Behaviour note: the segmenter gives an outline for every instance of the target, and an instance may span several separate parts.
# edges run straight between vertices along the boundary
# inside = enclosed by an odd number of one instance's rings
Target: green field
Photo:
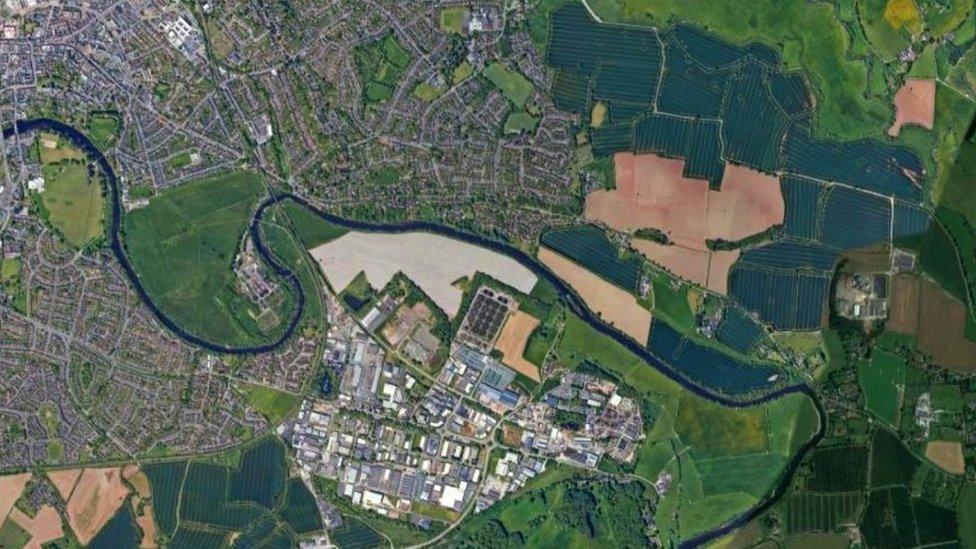
[[[392,97],[396,88],[410,61],[411,55],[397,41],[395,34],[391,32],[375,42],[357,47],[354,56],[358,72],[363,83],[363,96],[366,105],[384,102]]]
[[[464,33],[464,25],[465,21],[469,16],[469,9],[462,7],[452,7],[441,10],[439,19],[440,27],[443,31],[458,34]]]
[[[863,360],[858,363],[858,378],[866,399],[868,409],[890,425],[898,427],[905,382],[906,362],[900,357],[881,350],[875,350],[871,360]]]
[[[642,515],[650,512],[653,489],[639,482],[620,483],[615,481],[600,481],[589,479],[584,472],[568,478],[530,487],[514,497],[505,499],[484,512],[467,521],[449,536],[447,543],[451,546],[489,547],[518,546],[541,547],[639,547],[648,545]],[[556,479],[563,475],[561,471],[550,468],[539,478],[548,477]]]
[[[50,223],[70,246],[81,249],[104,235],[105,215],[105,203],[101,181],[97,176],[89,176],[88,163],[75,161],[62,161],[54,164],[47,164],[42,167],[42,174],[45,180],[44,189],[39,198],[41,217]]]
[[[836,17],[835,9],[831,4],[804,0],[759,0],[749,3],[747,13],[743,13],[743,6],[736,2],[688,2],[684,0],[588,0],[589,6],[605,21],[667,26],[679,21],[693,23],[737,44],[756,41],[769,45],[780,52],[786,69],[807,69],[817,96],[816,125],[820,133],[843,138],[853,138],[879,134],[889,121],[892,111],[891,105],[877,98],[867,98],[864,93],[868,84],[868,69],[862,62],[849,56],[850,40],[846,29]]]
[[[269,341],[284,329],[285,322],[281,322],[267,333],[263,333],[256,324],[257,306],[238,292],[232,264],[256,203],[265,191],[258,175],[248,172],[234,172],[193,182],[165,191],[151,200],[149,205],[126,214],[123,225],[124,243],[128,255],[149,295],[170,318],[192,333],[226,345],[252,344]],[[287,319],[287,310],[278,316]]]
[[[533,84],[522,75],[516,71],[508,68],[499,62],[493,62],[485,68],[484,74],[502,93],[517,109],[523,109],[533,93]]]
[[[249,404],[266,418],[272,425],[276,425],[297,408],[300,401],[300,396],[265,386],[243,383],[241,387]]]
[[[31,539],[31,535],[18,525],[13,520],[6,520],[0,528],[0,547],[20,548],[25,546]]]
[[[504,124],[504,133],[520,133],[525,132],[530,133],[534,131],[538,123],[538,119],[527,112],[519,111],[509,115]]]
[[[439,97],[444,91],[444,89],[436,87],[426,82],[421,82],[413,90],[412,94],[423,101],[430,102]]]
[[[98,149],[104,151],[112,147],[118,140],[121,127],[121,122],[119,114],[114,112],[97,112],[90,115],[87,124],[87,134]]]

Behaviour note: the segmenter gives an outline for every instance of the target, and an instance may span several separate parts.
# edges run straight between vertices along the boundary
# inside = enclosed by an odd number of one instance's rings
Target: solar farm
[[[555,70],[553,97],[559,106],[586,117],[597,102],[608,107],[607,121],[590,134],[594,157],[623,152],[683,159],[683,177],[708,181],[711,188],[719,190],[729,165],[740,165],[778,176],[785,205],[785,220],[770,240],[745,248],[728,275],[728,295],[778,330],[815,329],[822,325],[826,312],[831,273],[843,253],[927,232],[932,217],[922,208],[924,163],[909,149],[872,140],[842,143],[813,137],[812,96],[803,73],[785,71],[774,51],[762,45],[732,46],[688,25],[667,30],[641,29],[596,23],[582,5],[570,4],[554,12],[547,61]],[[654,228],[654,219],[647,219],[648,228]]]

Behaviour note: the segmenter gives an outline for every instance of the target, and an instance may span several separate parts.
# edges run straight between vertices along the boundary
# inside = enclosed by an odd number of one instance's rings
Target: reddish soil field
[[[895,276],[892,286],[889,317],[887,328],[894,332],[917,336],[920,349],[930,355],[935,364],[966,372],[976,371],[976,343],[965,338],[966,310],[962,303],[949,295],[933,282],[910,275]]]
[[[49,471],[47,475],[49,479],[56,488],[64,501],[68,500],[78,478],[81,473],[81,469],[65,470]]]
[[[706,239],[738,240],[783,222],[785,207],[778,178],[744,167],[727,164],[720,191],[709,190],[707,181],[682,177],[683,161],[650,154],[617,153],[614,157],[616,176],[616,190],[596,190],[586,197],[584,214],[588,219],[602,222],[616,229],[626,231],[642,228],[656,228],[666,233],[671,242],[692,249],[705,250]]]
[[[886,328],[891,331],[903,334],[916,335],[918,330],[918,318],[920,283],[918,278],[912,275],[900,274],[893,278],[889,304],[889,317]]]
[[[901,128],[908,125],[916,125],[931,130],[933,126],[936,94],[936,81],[926,79],[907,79],[900,89],[896,93],[893,102],[896,114],[894,122],[887,132],[889,136],[896,137],[900,134]]]
[[[736,241],[765,230],[784,221],[785,205],[778,177],[737,165],[727,163],[720,191],[709,190],[707,181],[682,177],[684,161],[647,154],[617,153],[614,157],[617,189],[595,191],[587,195],[584,212],[586,219],[601,222],[617,230],[629,231],[641,228],[654,228],[666,233],[672,245],[666,246],[639,239],[631,241],[634,248],[678,276],[722,294],[727,292],[728,270],[738,257],[738,252],[710,252],[706,244],[709,239]]]
[[[0,476],[0,524],[2,524],[21,495],[27,483],[31,477],[31,473],[22,473],[12,475]]]
[[[101,469],[84,469],[67,505],[68,522],[80,542],[84,545],[88,543],[114,515],[128,495],[128,490],[122,481],[121,471],[116,468],[105,468]]]
[[[33,518],[16,508],[11,511],[10,518],[32,536],[30,540],[23,549],[40,549],[44,544],[64,537],[61,516],[55,508],[48,505],[43,505]]]

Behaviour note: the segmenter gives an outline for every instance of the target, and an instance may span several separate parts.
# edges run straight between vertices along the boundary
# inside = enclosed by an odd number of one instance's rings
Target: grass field
[[[392,97],[394,92],[410,61],[411,55],[397,41],[395,34],[391,32],[375,42],[357,47],[354,55],[357,68],[364,87],[363,92],[364,101],[367,105],[384,102]]]
[[[30,541],[31,535],[18,525],[12,520],[6,520],[0,528],[0,547],[20,548],[25,546]]]
[[[858,378],[866,399],[868,409],[890,425],[898,428],[905,381],[906,362],[901,357],[879,350],[875,350],[872,359],[868,361],[861,360],[858,364]]]
[[[265,191],[258,175],[248,172],[234,172],[193,182],[165,191],[151,200],[149,205],[125,215],[123,227],[125,248],[150,297],[177,323],[194,333],[220,343],[231,345],[251,344],[270,340],[276,333],[262,333],[254,321],[258,308],[235,289],[236,276],[231,266],[256,202]],[[273,329],[279,333],[284,326],[282,322]]]
[[[533,84],[518,72],[508,68],[498,62],[493,62],[485,68],[484,74],[502,93],[518,109],[523,109],[528,101],[531,97],[533,90]]]
[[[57,163],[66,160],[84,160],[84,155],[81,150],[74,147],[55,134],[50,133],[40,132],[36,144],[39,162],[43,165]]]
[[[444,90],[433,86],[426,82],[420,82],[414,89],[412,93],[414,96],[426,102],[431,102],[442,94]]]
[[[458,34],[464,33],[464,25],[466,20],[469,16],[469,10],[464,7],[452,7],[441,10],[439,19],[440,27],[443,31]]]
[[[539,119],[524,111],[519,111],[509,115],[504,124],[504,133],[518,133],[525,132],[530,133],[534,131]]]
[[[271,425],[277,425],[288,415],[296,409],[300,401],[300,396],[263,386],[243,383],[242,388],[248,402],[253,408],[266,417]]]
[[[831,4],[801,0],[759,0],[749,3],[747,13],[738,2],[688,2],[684,0],[589,0],[588,4],[601,18],[607,21],[666,26],[678,21],[691,22],[736,43],[759,41],[781,52],[786,69],[804,68],[808,71],[817,97],[816,126],[820,133],[845,138],[852,138],[878,134],[887,123],[893,110],[881,99],[864,97],[868,82],[868,69],[863,63],[848,56],[850,40],[844,27],[836,17],[834,8]]]
[[[468,61],[462,61],[458,66],[453,69],[452,74],[452,83],[455,85],[463,81],[468,78],[473,74],[474,70],[473,66]]]
[[[98,149],[104,151],[112,146],[117,142],[121,128],[121,121],[118,113],[112,112],[98,112],[91,114],[87,122],[87,134]]]
[[[103,235],[105,220],[105,204],[101,182],[97,176],[89,177],[89,169],[87,163],[74,161],[64,161],[54,164],[43,165],[42,172],[45,182],[44,190],[39,197],[42,218],[46,219],[72,247],[82,248]]]

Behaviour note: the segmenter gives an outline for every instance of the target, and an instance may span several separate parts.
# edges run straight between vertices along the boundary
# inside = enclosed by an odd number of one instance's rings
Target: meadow
[[[530,98],[534,89],[532,83],[519,73],[497,62],[493,62],[486,67],[484,71],[485,77],[500,90],[505,97],[519,110],[523,109]]]
[[[163,192],[151,200],[148,206],[132,211],[125,216],[122,228],[126,252],[148,294],[169,317],[186,330],[212,341],[228,345],[244,345],[270,341],[282,332],[286,323],[281,322],[267,332],[262,332],[254,320],[258,307],[237,290],[233,262],[253,211],[264,190],[259,176],[249,172],[234,172],[191,182]],[[278,317],[287,318],[291,301],[286,299]]]

